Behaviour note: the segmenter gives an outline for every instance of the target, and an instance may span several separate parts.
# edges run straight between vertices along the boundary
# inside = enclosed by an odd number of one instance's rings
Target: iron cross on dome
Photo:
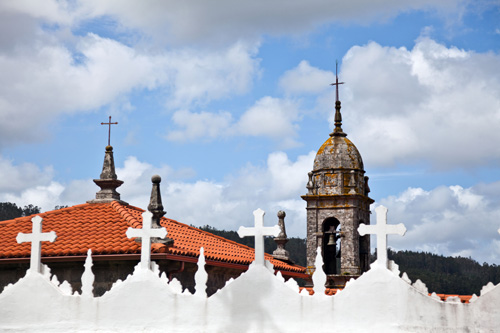
[[[110,139],[111,125],[115,124],[116,125],[119,123],[117,122],[111,122],[111,116],[109,116],[109,120],[108,123],[101,122],[101,125],[108,125],[109,129],[108,127],[108,146],[110,146]]]
[[[329,84],[332,86],[336,86],[336,101],[339,101],[339,89],[338,89],[340,84],[344,84],[346,82],[339,82],[338,77],[338,61],[336,61],[336,81],[337,82]]]

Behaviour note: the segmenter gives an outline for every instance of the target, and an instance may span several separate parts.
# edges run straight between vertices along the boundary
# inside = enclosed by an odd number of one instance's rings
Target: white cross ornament
[[[360,224],[358,230],[361,237],[367,234],[376,234],[377,238],[377,260],[375,263],[379,265],[383,265],[383,267],[388,268],[387,247],[387,234],[398,234],[402,236],[406,233],[406,227],[401,223],[397,225],[387,225],[387,213],[388,209],[384,206],[380,206],[375,209],[377,216],[377,225],[372,225]]]
[[[29,271],[32,272],[41,273],[41,241],[48,241],[53,242],[57,239],[56,233],[52,231],[48,233],[42,233],[42,218],[37,215],[31,219],[32,223],[32,233],[30,234],[19,233],[16,238],[17,243],[31,242],[31,246],[30,267]]]
[[[152,224],[152,212],[147,211],[142,214],[143,220],[142,229],[138,229],[130,227],[127,229],[126,234],[127,238],[140,237],[141,239],[141,258],[140,260],[141,268],[146,269],[150,269],[151,257],[151,238],[155,237],[164,238],[167,234],[165,227],[157,228],[151,228]]]
[[[265,212],[259,208],[253,212],[254,218],[254,228],[240,227],[238,230],[238,235],[242,238],[246,236],[255,236],[255,264],[258,265],[264,266],[264,236],[273,236],[277,237],[280,231],[278,224],[272,227],[264,227],[263,225]]]

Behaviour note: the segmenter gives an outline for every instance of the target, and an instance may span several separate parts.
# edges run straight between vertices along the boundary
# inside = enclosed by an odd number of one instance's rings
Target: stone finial
[[[161,223],[160,224],[161,219],[166,213],[162,204],[161,194],[160,189],[161,177],[158,175],[153,175],[151,179],[152,183],[152,189],[149,203],[147,207],[148,211],[152,213],[152,228],[157,229],[162,228]],[[164,238],[152,237],[152,243],[159,243],[163,244],[172,245],[174,240],[166,237]]]
[[[120,194],[115,190],[124,183],[122,181],[117,179],[117,176],[115,172],[115,168],[113,154],[113,147],[108,145],[106,148],[102,171],[99,179],[93,179],[94,183],[102,189],[96,193],[96,197],[94,200],[86,201],[89,203],[105,203],[113,201],[118,201],[123,204],[128,205],[128,203],[120,200]]]
[[[306,187],[308,190],[308,194],[313,194],[315,186],[313,178],[313,172],[309,172],[308,175],[309,179],[307,183]]]
[[[147,208],[153,215],[153,227],[160,227],[160,219],[167,213],[163,209],[162,201],[161,197],[160,188],[161,177],[159,175],[155,175],[151,177],[152,185],[152,189],[150,198],[150,202]]]
[[[329,135],[332,136],[336,136],[345,137],[348,135],[347,134],[343,132],[341,125],[342,125],[342,118],[340,110],[341,110],[341,103],[340,101],[336,101],[335,106],[336,111],[335,114],[335,126],[334,131]]]
[[[273,253],[273,258],[287,262],[291,262],[289,256],[289,252],[285,248],[285,244],[289,241],[286,234],[284,218],[285,218],[286,214],[285,212],[280,210],[277,214],[279,220],[278,225],[280,229],[280,233],[278,235],[274,240],[277,244],[277,249]]]
[[[102,172],[100,175],[100,179],[111,179],[116,180],[117,178],[115,171],[114,159],[113,154],[113,147],[109,145],[105,147],[105,155]]]
[[[286,213],[284,211],[280,210],[279,212],[278,210],[277,216],[279,220],[278,223],[279,229],[280,227],[280,232],[277,238],[283,238],[287,239],[286,231],[285,226],[284,218],[286,217]]]
[[[365,190],[364,192],[365,196],[369,196],[368,195],[370,192],[371,191],[368,183],[369,182],[369,178],[368,176],[364,176],[364,186]]]

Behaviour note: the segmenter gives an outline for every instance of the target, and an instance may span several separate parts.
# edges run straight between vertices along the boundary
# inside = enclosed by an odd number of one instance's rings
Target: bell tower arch
[[[323,269],[327,275],[339,274],[340,270],[341,239],[340,234],[340,221],[334,217],[329,217],[323,221],[322,226],[323,233],[322,238],[322,245],[321,245],[323,261],[324,261]]]

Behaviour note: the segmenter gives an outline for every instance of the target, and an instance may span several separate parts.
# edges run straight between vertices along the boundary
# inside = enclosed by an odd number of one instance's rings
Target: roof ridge
[[[26,220],[30,217],[28,216],[22,216],[13,219],[0,221],[0,225],[5,225],[11,223],[18,222]]]
[[[184,226],[190,229],[195,230],[201,233],[210,235],[210,236],[224,240],[226,242],[234,244],[239,246],[253,251],[255,249],[253,248],[248,246],[237,242],[209,232],[207,231],[201,230],[200,228],[196,227],[171,219],[163,217],[162,218],[162,219],[166,219]],[[271,256],[270,254],[267,255]]]
[[[134,227],[141,226],[142,228],[142,218],[140,221],[127,211],[127,208],[130,208],[144,212],[145,211],[137,207],[128,205],[126,206],[122,205],[120,202],[116,201],[112,201],[111,203],[111,207],[116,210],[127,223],[130,227]]]
[[[162,218],[162,219],[169,220],[178,224],[199,232],[210,236],[224,241],[228,243],[233,244],[241,248],[246,249],[251,251],[255,251],[255,249],[251,247],[223,237],[218,235],[216,235],[207,231],[202,230],[199,228],[171,219],[163,217]],[[264,255],[266,259],[275,260],[279,262],[281,262],[280,260],[276,259],[270,254],[265,252]],[[287,265],[293,267],[303,267],[295,264],[288,264],[283,262],[284,265]],[[288,269],[283,269],[286,270],[293,270],[290,268]]]
[[[30,215],[17,217],[13,219],[0,221],[0,224],[5,224],[9,223],[22,221],[26,220],[30,221],[32,217],[37,216],[39,216],[43,218],[47,215],[50,214],[57,214],[68,211],[88,205],[90,205],[86,203],[82,204],[80,204],[62,208],[50,210],[48,211],[32,214]]]
[[[83,207],[89,205],[88,203],[82,203],[84,204],[80,204],[62,208],[50,210],[51,211],[46,211],[42,213],[34,214],[28,216],[28,217],[38,215],[40,215],[43,219],[44,215],[45,215],[53,213],[61,213],[72,210],[78,209]]]

